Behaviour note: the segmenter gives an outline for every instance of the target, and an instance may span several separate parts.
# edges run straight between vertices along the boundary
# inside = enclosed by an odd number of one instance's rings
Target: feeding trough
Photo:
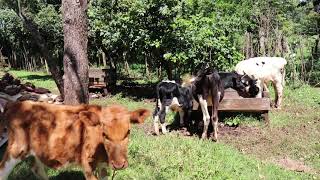
[[[267,124],[269,123],[269,118],[268,114],[271,108],[270,105],[270,100],[268,92],[263,92],[263,97],[261,98],[244,98],[239,95],[237,91],[230,88],[225,90],[224,98],[223,99],[219,106],[218,110],[220,111],[227,112],[250,112],[261,113],[264,119]]]

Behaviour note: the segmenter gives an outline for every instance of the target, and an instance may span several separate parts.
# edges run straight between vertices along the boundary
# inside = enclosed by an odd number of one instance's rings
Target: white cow
[[[276,108],[280,108],[282,100],[284,84],[285,70],[284,66],[288,63],[287,62],[284,58],[278,57],[254,57],[256,58],[251,58],[240,62],[236,65],[235,70],[238,74],[246,74],[253,77],[253,78],[259,80],[257,81],[257,85],[259,88],[259,92],[256,97],[261,99],[262,95],[263,87],[268,91],[267,84],[270,81],[272,81],[275,91],[276,95],[275,100],[275,106]]]

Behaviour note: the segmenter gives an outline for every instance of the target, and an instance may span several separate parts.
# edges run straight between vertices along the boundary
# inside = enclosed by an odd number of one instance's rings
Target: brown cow
[[[16,164],[30,155],[35,156],[35,162],[32,168],[34,173],[43,179],[48,179],[45,173],[43,164],[52,168],[59,168],[71,163],[82,166],[86,179],[94,180],[98,178],[93,173],[99,164],[103,163],[107,163],[114,169],[121,169],[128,166],[127,153],[130,130],[130,123],[143,123],[145,119],[151,113],[145,109],[139,109],[131,112],[120,106],[103,107],[94,105],[80,105],[76,106],[58,105],[27,101],[8,103],[4,116],[5,119],[0,127],[7,127],[9,135],[7,149],[0,165],[0,179],[6,179],[13,168]]]

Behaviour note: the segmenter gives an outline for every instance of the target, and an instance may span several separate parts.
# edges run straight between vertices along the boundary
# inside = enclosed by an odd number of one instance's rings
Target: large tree
[[[88,42],[87,23],[87,17],[86,13],[87,7],[87,0],[62,0],[63,18],[64,44],[64,54],[63,58],[64,64],[64,93],[65,97],[64,100],[66,104],[71,104],[88,103],[88,63],[87,46]]]

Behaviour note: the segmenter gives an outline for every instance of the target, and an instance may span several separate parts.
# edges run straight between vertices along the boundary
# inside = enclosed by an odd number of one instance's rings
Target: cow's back
[[[254,57],[256,58],[251,58],[240,62],[236,65],[235,70],[237,73],[242,74],[246,74],[250,76],[254,76],[254,78],[260,79],[264,79],[265,81],[269,81],[274,79],[281,75],[281,70],[283,69],[287,62],[284,58],[278,57]]]
[[[26,148],[25,156],[30,154],[35,155],[43,162],[50,167],[56,168],[68,162],[80,162],[81,152],[83,141],[83,125],[79,118],[78,112],[82,109],[78,107],[44,104],[42,103],[35,103],[26,101],[11,104],[6,112],[6,123],[9,130],[9,136],[14,136],[9,138],[11,144],[20,143],[24,143]],[[15,138],[19,132],[19,139]]]

